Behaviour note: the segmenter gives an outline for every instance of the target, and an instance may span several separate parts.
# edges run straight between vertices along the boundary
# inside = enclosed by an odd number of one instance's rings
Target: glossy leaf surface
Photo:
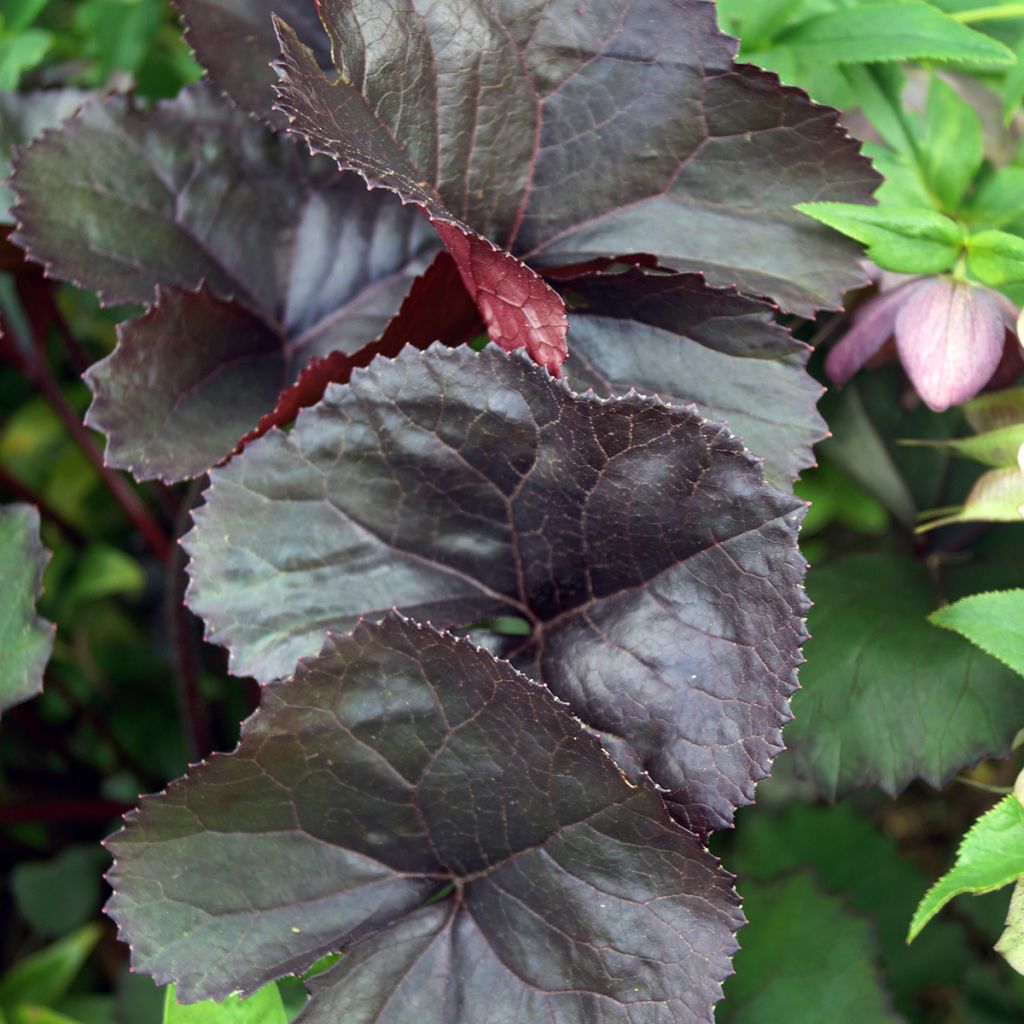
[[[729,878],[695,839],[672,822],[650,782],[629,785],[594,740],[547,691],[480,649],[392,615],[380,625],[360,625],[351,636],[329,639],[321,655],[301,664],[294,679],[268,688],[235,753],[216,757],[140,807],[110,844],[116,857],[110,910],[133,947],[136,968],[176,983],[180,999],[219,998],[307,968],[327,952],[345,948],[341,961],[309,983],[313,993],[302,1021],[402,1024],[418,1017],[464,1024],[543,1020],[587,1024],[595,1020],[639,1024],[709,1022],[741,918]]]
[[[758,464],[722,426],[640,395],[609,401],[574,394],[525,362],[498,352],[435,348],[375,362],[301,415],[289,435],[273,431],[211,477],[213,483],[186,544],[192,557],[190,606],[206,620],[210,639],[231,647],[233,671],[266,681],[289,674],[299,656],[315,653],[326,629],[344,630],[391,607],[439,626],[465,626],[500,614],[521,617],[530,625],[528,637],[496,639],[497,649],[560,696],[626,761],[630,749],[672,797],[683,820],[699,829],[721,826],[752,793],[777,750],[803,634],[802,560],[794,544],[802,503],[765,486]]]
[[[44,672],[54,644],[54,627],[36,615],[35,605],[42,588],[43,571],[50,556],[39,540],[39,513],[33,506],[17,504],[0,507],[0,576],[5,582],[0,601],[0,651],[4,652],[0,666],[0,712],[41,692]]]
[[[775,323],[769,306],[727,290],[709,288],[699,275],[647,275],[635,270],[627,273],[595,275],[559,282],[570,299],[570,359],[564,370],[570,380],[604,395],[621,395],[633,388],[672,403],[694,403],[704,416],[725,422],[753,454],[764,458],[766,479],[777,487],[788,489],[801,471],[814,462],[812,446],[826,436],[827,428],[815,408],[822,389],[804,370],[809,349]]]
[[[95,399],[88,421],[108,436],[108,461],[143,478],[177,479],[202,473],[231,450],[314,358],[337,352],[352,354],[379,336],[438,245],[424,219],[383,193],[369,194],[356,176],[340,176],[328,162],[312,160],[287,140],[276,139],[207,88],[197,87],[147,113],[120,97],[88,106],[78,118],[25,151],[16,174],[20,242],[55,275],[95,288],[108,303],[158,301],[148,314],[121,327],[119,348],[89,373]]]
[[[812,780],[823,794],[833,798],[859,787],[877,785],[893,796],[918,777],[939,788],[952,774],[986,756],[1003,756],[1009,749],[1024,714],[1024,694],[1018,676],[953,633],[938,630],[926,620],[937,604],[935,582],[924,565],[894,556],[864,555],[841,558],[808,574],[808,593],[814,603],[807,623],[812,636],[807,646],[807,665],[801,670],[801,690],[794,699],[795,720],[785,733],[800,772]]]
[[[333,82],[285,24],[279,104],[311,145],[427,210],[448,243],[471,247],[481,260],[493,261],[474,237],[485,236],[535,266],[578,263],[610,255],[648,251],[669,268],[705,271],[713,284],[769,295],[798,313],[837,303],[842,290],[860,282],[853,249],[792,211],[794,203],[812,200],[866,201],[877,180],[829,111],[753,67],[734,64],[735,42],[717,30],[714,7],[702,0],[622,0],[584,8],[569,0],[536,3],[451,0],[423,7],[407,0],[325,0],[319,5],[341,75]],[[212,59],[215,70],[236,61],[241,39]],[[508,281],[519,280],[520,301],[534,301],[528,282],[510,263]]]

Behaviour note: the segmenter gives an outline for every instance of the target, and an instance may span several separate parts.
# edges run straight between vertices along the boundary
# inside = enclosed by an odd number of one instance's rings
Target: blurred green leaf
[[[966,242],[969,271],[983,283],[996,287],[1024,282],[1024,238],[998,230],[986,230],[969,236]]]
[[[982,394],[965,404],[962,408],[969,425],[975,432],[981,433],[1000,428],[1024,423],[1024,388],[1009,388]]]
[[[933,193],[938,197],[948,211],[956,211],[981,166],[983,158],[983,144],[981,123],[972,106],[960,97],[956,91],[938,76],[932,75],[926,104],[925,130],[920,153],[922,169]]]
[[[822,402],[821,408],[833,435],[820,445],[820,451],[836,464],[842,472],[881,503],[904,526],[912,528],[918,515],[915,499],[886,445],[865,408],[858,383],[854,382],[840,391],[830,390]]]
[[[110,858],[99,845],[71,845],[52,860],[40,862],[23,862],[16,865],[10,875],[10,885],[19,913],[34,930],[44,937],[55,938],[85,923],[98,911],[101,899],[101,875]]]
[[[838,898],[823,893],[809,874],[801,873],[772,882],[747,881],[744,885],[744,911],[749,921],[743,930],[742,946],[735,959],[736,974],[725,982],[725,997],[715,1016],[719,1024],[820,1024],[824,1021],[865,1024],[898,1024],[900,1018],[890,1009],[888,996],[880,984],[876,948],[868,921],[849,911]]]
[[[13,1008],[9,1013],[10,1024],[84,1024],[82,1022],[58,1012],[46,1006],[24,1005]]]
[[[940,448],[992,467],[1001,468],[1018,465],[1018,458],[1021,447],[1024,443],[1024,422],[981,433],[958,438],[927,440],[902,440],[901,445]]]
[[[1008,522],[1019,523],[1024,521],[1024,471],[1018,466],[1008,468],[992,469],[981,475],[970,490],[963,504],[944,508],[932,509],[922,513],[918,532],[924,532],[957,523],[978,522]]]
[[[998,168],[982,180],[966,206],[965,214],[971,222],[983,227],[994,228],[1004,228],[1024,217],[1024,168],[1011,165]]]
[[[890,988],[900,997],[903,1011],[911,1008],[919,990],[929,985],[948,983],[966,966],[969,956],[960,927],[940,921],[913,946],[905,944],[906,927],[926,878],[910,860],[900,856],[896,843],[848,804],[827,807],[803,805],[792,806],[779,813],[766,813],[759,807],[740,811],[734,845],[728,856],[729,866],[741,876],[741,891],[745,890],[747,877],[764,879],[799,868],[811,868],[827,890],[846,899],[853,909],[873,920],[882,948],[882,966]]]
[[[985,756],[1006,756],[1024,718],[1024,687],[1016,674],[960,637],[931,625],[926,618],[941,601],[940,587],[953,593],[957,581],[937,578],[924,564],[896,554],[847,555],[809,571],[806,590],[813,604],[808,616],[810,639],[804,647],[807,663],[800,669],[802,687],[792,698],[794,718],[784,733],[800,774],[814,782],[820,794],[831,799],[875,784],[893,796],[917,777],[938,788],[953,774]],[[1019,568],[1005,554],[991,575],[1015,576]]]
[[[1004,931],[997,943],[995,948],[1018,973],[1024,974],[1024,884],[1018,879],[1012,894]]]
[[[42,588],[43,572],[50,555],[40,542],[40,515],[33,506],[22,504],[0,506],[0,579],[4,580],[0,601],[0,649],[4,657],[0,665],[0,712],[29,698],[41,690],[44,671],[53,649],[55,628],[36,614],[36,603]]]
[[[50,0],[4,0],[0,6],[0,15],[3,25],[7,31],[17,32],[26,28],[32,23]]]
[[[0,978],[0,1007],[10,1016],[11,1010],[20,1004],[29,1003],[42,1006],[51,1006],[64,995],[85,963],[102,934],[99,923],[91,923],[17,963]]]
[[[11,91],[16,88],[22,75],[39,64],[54,44],[54,35],[44,29],[27,29],[18,33],[0,36],[0,90]]]

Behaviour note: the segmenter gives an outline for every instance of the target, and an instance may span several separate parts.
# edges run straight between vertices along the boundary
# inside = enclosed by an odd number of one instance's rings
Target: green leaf
[[[939,788],[951,775],[985,756],[1005,756],[1024,719],[1024,690],[1017,675],[955,634],[935,628],[926,620],[937,604],[936,581],[923,563],[889,554],[845,556],[809,572],[807,590],[813,603],[808,618],[807,662],[801,669],[802,688],[793,699],[794,720],[784,733],[800,774],[813,781],[824,797],[835,798],[860,787],[877,785],[893,796],[917,777]],[[1018,568],[1009,560],[990,572],[994,576],[1015,574]],[[945,588],[953,591],[958,581],[942,579]]]
[[[923,523],[917,529],[921,532],[956,523],[967,522],[1006,522],[1019,523],[1024,517],[1024,473],[1019,466],[991,470],[980,476],[971,488],[963,505],[933,510],[922,514]]]
[[[934,274],[953,267],[962,246],[962,231],[955,222],[936,211],[912,207],[880,207],[846,203],[817,202],[797,204],[797,210],[866,245],[868,257],[885,269],[911,274]]]
[[[11,91],[15,89],[23,73],[38,65],[49,51],[55,40],[53,33],[40,29],[29,29],[13,36],[7,36],[0,40],[0,90]]]
[[[998,230],[988,230],[970,235],[966,241],[969,271],[983,283],[996,287],[1024,282],[1024,238]]]
[[[1024,882],[1018,879],[1013,891],[1007,916],[1005,929],[995,948],[1018,973],[1024,974]]]
[[[0,712],[41,692],[44,671],[53,647],[54,627],[36,615],[35,603],[42,590],[42,574],[50,556],[39,540],[39,512],[30,505],[15,504],[0,507],[0,578],[4,581],[0,596],[0,651],[4,652],[0,666]]]
[[[2,7],[2,20],[7,32],[18,32],[28,27],[38,16],[50,0],[4,0]]]
[[[828,891],[843,898],[852,909],[871,918],[882,947],[882,966],[889,988],[911,1009],[922,987],[949,982],[970,960],[960,928],[952,922],[940,922],[911,947],[905,941],[907,922],[914,911],[917,895],[926,883],[924,874],[908,859],[900,855],[896,841],[880,832],[869,818],[846,803],[831,807],[794,805],[779,813],[766,812],[761,805],[739,813],[734,845],[730,849],[728,865],[744,879],[742,889],[746,893],[749,878],[765,879],[800,868],[810,869]]]
[[[771,40],[805,4],[805,0],[719,0],[718,5],[719,22],[724,30],[741,37],[744,57]]]
[[[984,155],[981,123],[973,108],[959,96],[957,92],[939,77],[932,75],[926,108],[925,131],[920,153],[920,162],[926,179],[934,193],[949,211],[957,210],[969,186],[980,169]]]
[[[101,937],[102,929],[98,923],[91,923],[17,963],[0,978],[0,1007],[9,1013],[12,1008],[23,1003],[51,1006],[64,995]]]
[[[903,440],[902,444],[910,446],[925,446],[941,448],[992,467],[1001,468],[1018,466],[1018,458],[1021,447],[1024,443],[1024,422],[979,434],[959,438],[928,440]]]
[[[834,63],[859,63],[918,60],[1000,67],[1012,65],[1015,60],[1013,52],[1002,43],[966,27],[928,3],[893,1],[862,4],[813,17],[780,36],[774,49],[757,55],[760,59],[782,49],[803,59]]]
[[[848,911],[841,900],[823,892],[809,874],[802,873],[773,882],[748,882],[744,884],[744,910],[750,923],[743,930],[742,947],[735,959],[736,974],[725,984],[725,997],[715,1017],[719,1024],[822,1024],[822,1000],[827,993],[827,1020],[863,1024],[897,1024],[901,1019],[890,1009],[889,998],[879,982],[876,947],[868,921]],[[810,991],[823,998],[809,998]]]
[[[966,893],[981,894],[1001,888],[1024,876],[1024,807],[1013,794],[1007,796],[975,822],[962,841],[954,865],[923,897],[911,922],[907,941],[912,941],[929,921],[955,896]]]
[[[1007,71],[1002,93],[1003,101],[1004,123],[1008,125],[1011,121],[1024,96],[1024,35],[1017,42],[1014,49],[1017,59],[1017,64]]]
[[[962,410],[971,428],[979,433],[1024,423],[1024,388],[1009,388],[983,394],[962,405]]]
[[[9,1014],[10,1024],[82,1024],[82,1022],[47,1007],[29,1004],[16,1007]]]
[[[859,384],[855,381],[840,391],[830,390],[823,399],[822,409],[833,435],[820,445],[821,452],[830,459],[852,480],[877,500],[905,527],[912,528],[917,520],[917,506],[915,498],[865,406]]]
[[[19,913],[36,932],[47,937],[60,936],[83,924],[98,910],[101,898],[101,872],[110,859],[99,845],[83,844],[69,847],[52,860],[39,862],[22,862],[15,866],[10,875],[10,885]]]
[[[969,222],[981,228],[1004,228],[1024,218],[1024,168],[1016,166],[1005,166],[997,169],[981,179],[965,208],[964,215]]]
[[[248,998],[242,999],[233,994],[220,1002],[208,1000],[202,1002],[182,1005],[177,1002],[174,985],[167,986],[163,1024],[289,1024],[281,996],[275,984],[271,983],[259,989]]]
[[[1024,588],[971,595],[932,613],[929,620],[935,624],[958,633],[1020,674],[1024,676]]]
[[[859,106],[886,143],[897,153],[915,159],[915,170],[919,127],[910,117],[902,101],[902,95],[906,81],[900,65],[890,64],[856,65],[851,64],[840,67],[856,98],[853,105]]]

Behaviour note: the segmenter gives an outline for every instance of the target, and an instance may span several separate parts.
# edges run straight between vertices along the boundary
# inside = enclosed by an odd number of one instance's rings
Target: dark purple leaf
[[[73,89],[61,89],[24,93],[11,92],[0,94],[0,222],[6,223],[10,221],[9,209],[14,200],[5,183],[11,171],[11,161],[15,147],[24,145],[47,129],[54,127],[77,110],[92,94],[85,91]]]
[[[764,458],[766,478],[774,485],[788,490],[801,471],[814,463],[812,446],[827,435],[827,427],[815,409],[822,389],[804,370],[809,350],[773,321],[771,306],[738,295],[735,291],[709,288],[700,275],[656,275],[634,270],[616,274],[595,274],[558,283],[569,299],[571,356],[564,370],[570,380],[593,388],[602,395],[623,394],[631,388],[659,396],[667,402],[693,402],[707,417],[724,421],[754,454]]]
[[[314,979],[302,1024],[405,1024],[417,1020],[464,1024],[558,1021],[564,1024],[703,1024],[711,1021],[742,918],[730,879],[697,840],[672,823],[651,783],[627,784],[597,743],[545,689],[469,643],[392,616],[340,639],[329,638],[320,656],[300,664],[294,679],[268,687],[234,754],[214,757],[129,815],[127,827],[112,839],[114,896],[108,908],[133,950],[134,965],[160,982],[173,980],[186,1001],[252,991],[274,978],[302,971],[326,953],[345,949],[340,963]]]
[[[792,310],[806,314],[837,303],[842,291],[862,281],[856,249],[791,209],[809,198],[867,202],[878,178],[837,123],[836,111],[812,104],[801,91],[780,86],[774,75],[733,63],[736,41],[717,31],[714,5],[702,0],[617,0],[582,6],[575,0],[450,0],[419,7],[409,0],[318,0],[340,75],[336,78],[285,24],[281,28],[279,106],[312,147],[425,208],[446,233],[457,229],[471,246],[482,235],[534,266],[579,263],[620,253],[649,252],[668,268],[705,271],[711,283],[770,295]],[[238,41],[214,57],[213,68],[237,60]]]
[[[213,81],[246,110],[252,111],[276,128],[286,127],[287,119],[273,108],[274,96],[272,85],[277,79],[269,64],[278,56],[279,48],[272,20],[273,12],[285,18],[296,30],[300,38],[313,49],[317,59],[323,67],[330,67],[329,45],[313,0],[173,0],[181,15],[185,30],[185,37],[200,64],[207,68]]]
[[[295,129],[305,137],[312,152],[334,156],[340,168],[358,170],[371,188],[384,187],[423,209],[458,265],[466,288],[477,304],[492,340],[508,351],[524,348],[556,377],[567,354],[565,308],[559,296],[536,273],[490,239],[507,233],[515,213],[506,205],[510,197],[506,176],[525,140],[518,136],[522,126],[513,112],[506,110],[498,134],[503,151],[490,150],[479,169],[471,167],[459,178],[462,199],[449,207],[452,197],[442,192],[441,167],[464,156],[466,127],[478,117],[469,94],[449,98],[456,120],[444,127],[428,123],[433,111],[412,109],[413,139],[406,138],[402,131],[406,101],[395,99],[403,92],[405,75],[421,76],[432,57],[428,40],[415,38],[408,66],[403,67],[407,54],[392,54],[386,82],[377,82],[381,95],[369,98],[342,79],[332,85],[312,54],[286,23],[276,23],[284,52],[280,68],[279,104]],[[454,91],[501,91],[515,58],[500,50],[493,58],[476,56],[481,81],[469,76]],[[380,20],[372,29],[405,37],[406,29],[396,21]],[[480,44],[477,28],[466,22],[457,29]],[[490,212],[475,228],[465,219],[484,208]],[[344,75],[356,73],[346,59]],[[459,138],[445,136],[445,130],[457,132]]]
[[[375,362],[300,415],[291,433],[271,432],[217,472],[186,545],[192,556],[190,606],[207,621],[210,639],[231,646],[233,671],[266,681],[289,674],[298,658],[318,651],[325,629],[344,630],[393,606],[438,626],[468,625],[498,615],[520,616],[531,635],[499,641],[497,649],[570,703],[575,713],[601,732],[622,763],[635,753],[656,781],[672,791],[681,819],[699,831],[727,823],[778,753],[803,632],[802,559],[794,542],[803,504],[764,485],[760,466],[720,424],[705,421],[693,411],[636,395],[610,401],[574,394],[522,360],[499,353],[437,347]]]
[[[41,692],[44,672],[53,648],[55,628],[37,615],[34,607],[42,589],[43,572],[50,556],[41,543],[39,533],[39,513],[32,505],[14,504],[0,507],[0,576],[3,580],[3,596],[0,602],[0,712]]]
[[[314,405],[322,398],[329,384],[347,382],[355,369],[365,367],[377,356],[392,358],[406,346],[424,349],[435,341],[454,346],[466,342],[485,331],[479,312],[466,290],[452,256],[443,251],[438,253],[428,269],[414,281],[400,309],[380,338],[351,355],[336,351],[323,358],[315,358],[299,376],[294,385],[281,393],[273,410],[261,417],[256,427],[242,438],[235,450],[236,455],[248,443],[273,428],[290,424],[301,409]]]
[[[121,97],[90,105],[59,131],[50,133],[22,153],[14,183],[20,198],[16,211],[22,223],[17,240],[53,274],[96,289],[107,303],[149,303],[160,286],[157,305],[144,317],[122,327],[118,349],[88,375],[95,397],[88,420],[108,436],[108,461],[143,478],[157,476],[170,480],[200,474],[232,450],[311,360],[334,352],[355,353],[381,334],[415,277],[438,247],[426,220],[384,193],[370,194],[356,175],[340,176],[330,162],[311,159],[286,140],[277,139],[205,87],[197,87],[147,112]]]

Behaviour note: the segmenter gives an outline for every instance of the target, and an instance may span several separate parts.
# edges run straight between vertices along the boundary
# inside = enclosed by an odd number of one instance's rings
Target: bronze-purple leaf
[[[279,107],[313,146],[429,211],[434,220],[486,237],[536,269],[632,252],[654,253],[667,268],[704,271],[712,284],[769,296],[800,314],[837,304],[844,290],[863,281],[856,248],[792,211],[793,204],[814,198],[867,202],[879,179],[838,124],[836,111],[812,103],[801,91],[781,86],[775,76],[735,62],[736,41],[717,30],[714,5],[706,0],[615,0],[589,5],[570,0],[449,0],[427,4],[412,0],[318,0],[338,71],[323,69],[323,37],[308,25],[315,0],[232,0],[231,5],[248,23],[259,24],[271,5],[283,24]],[[236,70],[252,62],[255,37],[264,62],[276,56],[264,29],[246,34],[226,32],[216,12],[226,0],[188,0],[185,5],[191,40],[208,40],[200,55],[216,79],[240,102],[265,114],[266,102],[235,86]]]
[[[328,639],[321,655],[300,664],[294,679],[268,687],[235,752],[202,764],[128,816],[126,827],[111,840],[113,897],[108,908],[133,950],[134,966],[161,982],[173,980],[185,1001],[250,992],[275,978],[301,972],[327,953],[345,949],[340,963],[311,982],[312,996],[300,1018],[306,1024],[407,1024],[414,1019],[466,1024],[630,1022],[634,1024],[710,1024],[742,918],[730,878],[697,839],[671,821],[653,785],[627,783],[594,739],[548,691],[474,645],[392,615],[378,625],[360,624],[350,636]]]
[[[573,393],[525,361],[497,351],[434,347],[423,353],[408,348],[394,360],[376,360],[300,415],[290,434],[272,431],[211,477],[211,488],[185,543],[192,557],[189,604],[207,623],[209,639],[230,646],[233,671],[267,681],[289,675],[299,657],[317,652],[326,629],[343,631],[392,607],[439,627],[466,626],[499,615],[519,616],[527,624],[528,636],[495,639],[495,650],[547,685],[604,738],[623,766],[632,761],[668,791],[682,821],[700,832],[727,824],[779,750],[802,639],[804,561],[795,544],[802,503],[765,485],[760,465],[726,429],[686,408],[635,395],[611,400]]]
[[[122,96],[91,104],[58,131],[49,133],[22,154],[14,180],[20,229],[16,238],[51,274],[94,288],[107,303],[150,303],[160,288],[154,309],[121,329],[118,349],[89,373],[95,398],[88,422],[108,436],[107,461],[139,476],[175,480],[200,474],[229,453],[311,361],[333,352],[354,353],[381,334],[413,281],[439,248],[426,220],[384,193],[369,194],[355,175],[341,176],[328,161],[312,159],[287,140],[277,139],[207,87],[198,86],[147,112]]]

